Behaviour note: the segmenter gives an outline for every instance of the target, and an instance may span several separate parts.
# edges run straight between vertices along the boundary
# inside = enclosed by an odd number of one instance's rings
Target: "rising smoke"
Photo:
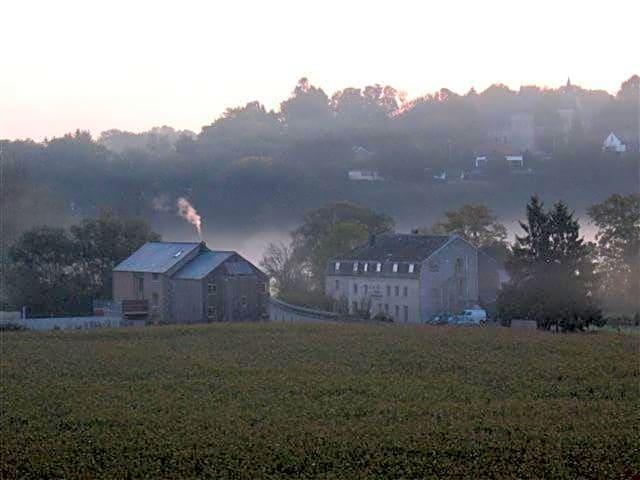
[[[195,209],[190,203],[189,201],[182,197],[179,197],[177,203],[178,215],[185,219],[195,227],[197,231],[200,238],[202,238],[202,232],[201,228],[202,222],[200,216]]]

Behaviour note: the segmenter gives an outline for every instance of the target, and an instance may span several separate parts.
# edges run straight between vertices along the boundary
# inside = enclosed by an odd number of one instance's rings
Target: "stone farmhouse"
[[[194,323],[224,321],[255,321],[266,318],[269,298],[267,276],[235,251],[214,251],[206,247],[205,243],[161,242],[148,242],[113,269],[113,299],[122,304],[122,315],[125,320],[158,323]]]
[[[498,264],[479,253],[478,249],[458,236],[423,235],[413,234],[385,234],[371,237],[368,243],[328,262],[325,272],[325,293],[351,313],[367,311],[372,315],[386,314],[396,322],[425,323],[433,320],[436,316],[495,301],[499,285]]]

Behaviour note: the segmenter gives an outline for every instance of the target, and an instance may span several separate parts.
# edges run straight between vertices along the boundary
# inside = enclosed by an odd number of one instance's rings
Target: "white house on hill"
[[[625,144],[612,132],[606,137],[603,143],[602,147],[602,151],[604,152],[625,153],[627,148]]]

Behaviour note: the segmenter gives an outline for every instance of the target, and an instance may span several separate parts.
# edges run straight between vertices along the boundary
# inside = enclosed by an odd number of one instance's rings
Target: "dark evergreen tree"
[[[547,212],[536,195],[527,206],[527,222],[519,222],[526,235],[517,237],[505,265],[510,276],[510,282],[502,291],[498,301],[499,312],[506,318],[520,317],[536,320],[539,328],[548,329],[554,328],[564,331],[582,330],[592,323],[601,323],[601,312],[593,297],[595,277],[591,245],[584,242],[580,235],[578,222],[563,202],[558,202]]]

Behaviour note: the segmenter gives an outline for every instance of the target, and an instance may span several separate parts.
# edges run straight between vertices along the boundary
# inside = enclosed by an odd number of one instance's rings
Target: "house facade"
[[[148,242],[113,269],[113,300],[122,304],[122,315],[125,320],[142,320],[155,323],[194,323],[224,321],[255,321],[265,317],[268,303],[268,278],[257,268],[237,253],[232,251],[212,251],[204,243],[162,242]]]
[[[371,237],[368,243],[353,250],[340,258],[334,258],[328,262],[325,272],[325,292],[344,308],[348,308],[349,312],[367,311],[373,316],[379,313],[387,315],[397,322],[426,323],[438,315],[459,310],[477,305],[481,300],[479,292],[479,272],[478,251],[474,246],[457,236],[421,235],[415,234],[386,234]]]

